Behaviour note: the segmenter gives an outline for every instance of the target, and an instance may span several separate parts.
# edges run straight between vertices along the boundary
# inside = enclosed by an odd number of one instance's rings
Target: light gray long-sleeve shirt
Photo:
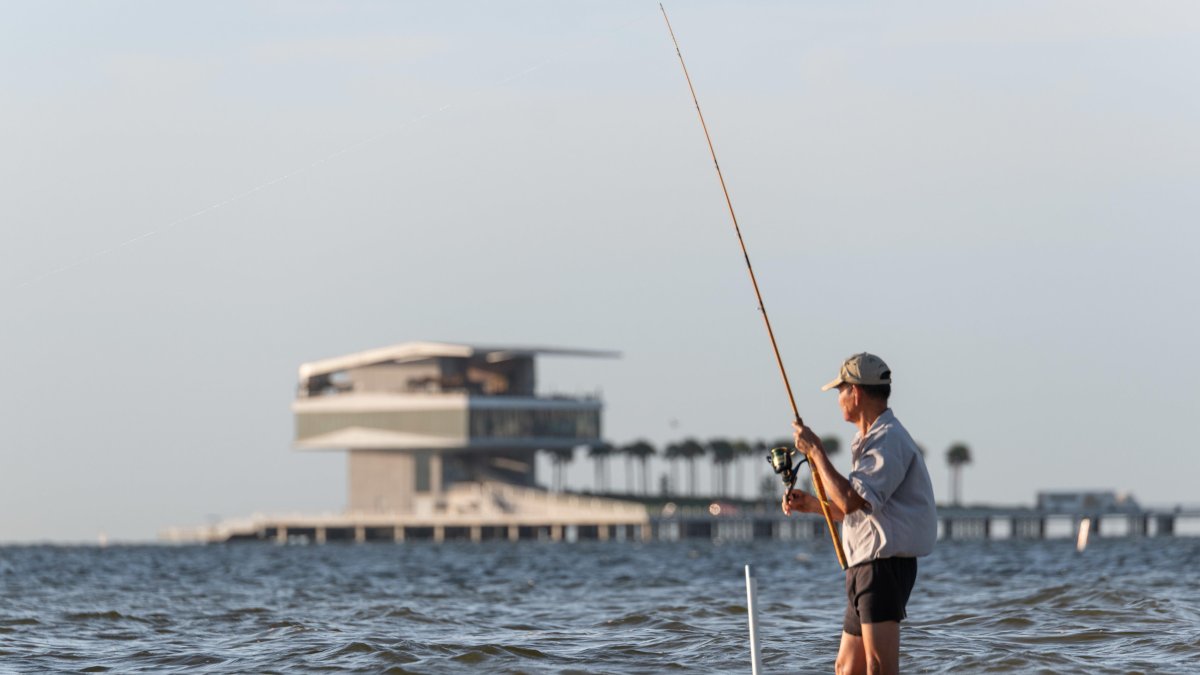
[[[917,445],[889,408],[878,417],[865,435],[857,434],[852,445],[852,469],[848,476],[849,484],[868,504],[863,509],[846,515],[843,524],[843,545],[849,567],[878,558],[926,556],[933,551],[937,533],[937,516],[932,484],[921,453]]]

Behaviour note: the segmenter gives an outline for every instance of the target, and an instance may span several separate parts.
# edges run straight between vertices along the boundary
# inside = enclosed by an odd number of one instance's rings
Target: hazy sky
[[[263,512],[340,510],[346,497],[344,455],[292,451],[291,402],[299,363],[411,339],[621,349],[622,360],[545,359],[539,370],[543,389],[604,392],[606,433],[614,440],[786,436],[790,413],[686,86],[656,2],[4,2],[0,30],[0,295],[5,353],[0,464],[0,540],[150,539],[163,527]],[[968,501],[1031,502],[1039,488],[1102,488],[1132,491],[1144,504],[1198,503],[1196,444],[1184,430],[1199,406],[1197,229],[1200,188],[1200,8],[1195,3],[1044,2],[1004,3],[670,3],[667,8],[693,75],[802,411],[816,431],[851,437],[831,395],[818,392],[848,354],[869,349],[894,368],[894,410],[927,449],[938,496],[947,497],[946,446],[965,440],[976,456],[963,481]],[[570,480],[583,487],[591,463],[579,461]]]

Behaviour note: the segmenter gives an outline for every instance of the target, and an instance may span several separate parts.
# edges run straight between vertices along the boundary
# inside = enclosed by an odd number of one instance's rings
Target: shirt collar
[[[873,423],[865,436],[860,432],[857,433],[852,443],[852,457],[856,459],[865,445],[867,440],[881,433],[884,426],[894,421],[895,417],[890,407],[882,412]]]

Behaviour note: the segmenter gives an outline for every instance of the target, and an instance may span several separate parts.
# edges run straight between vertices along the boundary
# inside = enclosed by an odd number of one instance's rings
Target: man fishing
[[[847,559],[846,580],[847,604],[836,668],[838,674],[862,673],[883,674],[899,673],[900,622],[906,617],[906,606],[917,575],[917,557],[931,554],[936,538],[937,521],[933,489],[920,449],[887,405],[891,387],[891,371],[881,358],[864,352],[845,359],[837,378],[823,387],[823,391],[836,388],[844,419],[859,428],[852,445],[852,468],[846,477],[834,469],[817,435],[811,429],[793,421],[795,446],[805,455],[823,483],[832,519],[843,522],[844,551]],[[784,513],[800,512],[821,513],[821,506],[816,497],[799,490],[789,490],[782,504]]]

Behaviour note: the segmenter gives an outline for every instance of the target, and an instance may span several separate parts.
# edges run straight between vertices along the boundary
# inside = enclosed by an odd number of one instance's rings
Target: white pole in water
[[[1088,544],[1088,540],[1091,527],[1091,518],[1084,518],[1080,520],[1076,545],[1078,553],[1082,553]]]
[[[752,664],[752,675],[759,675],[762,669],[761,655],[758,636],[756,596],[756,581],[752,574],[751,567],[748,563],[745,568],[749,630]]]

